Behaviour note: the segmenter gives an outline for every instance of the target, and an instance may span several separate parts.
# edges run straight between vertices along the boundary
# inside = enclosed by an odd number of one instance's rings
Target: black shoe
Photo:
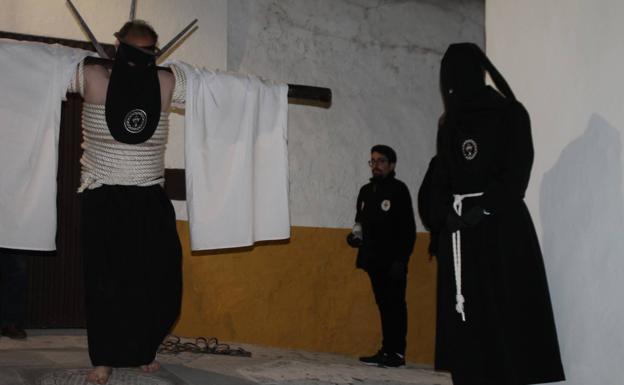
[[[25,330],[13,324],[12,324],[2,327],[1,332],[2,335],[8,337],[12,339],[25,339],[27,336]]]
[[[377,366],[381,363],[385,354],[380,349],[375,355],[371,356],[364,356],[359,358],[360,362],[366,365],[370,365]]]
[[[404,355],[403,355],[396,353],[383,353],[382,358],[378,365],[378,366],[383,367],[401,367],[405,366],[405,360]]]

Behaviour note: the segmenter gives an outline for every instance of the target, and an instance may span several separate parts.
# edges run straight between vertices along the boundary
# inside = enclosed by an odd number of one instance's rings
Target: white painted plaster
[[[624,3],[618,0],[585,1],[581,0],[518,1],[508,0],[489,0],[486,5],[487,52],[531,114],[536,157],[526,199],[541,237],[568,385],[612,385],[622,383],[622,358],[624,354],[624,301],[620,298],[624,288],[624,238],[623,165],[621,148],[624,113],[622,106],[624,47],[622,43]]]

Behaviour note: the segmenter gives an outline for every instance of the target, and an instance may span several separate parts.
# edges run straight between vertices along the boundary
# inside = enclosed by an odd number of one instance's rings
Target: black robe
[[[428,248],[428,252],[431,258],[437,254],[437,248],[439,240],[439,234],[437,231],[433,231],[431,227],[431,204],[430,200],[431,190],[431,181],[437,158],[434,156],[430,161],[429,165],[418,192],[418,209],[422,224],[424,225],[425,229],[430,232],[430,238]]]
[[[173,326],[180,313],[182,288],[182,251],[176,228],[175,212],[171,203],[160,185],[144,187],[135,186],[105,185],[95,189],[85,191],[82,196],[82,233],[84,244],[87,327],[89,353],[93,366],[130,367],[150,364],[155,358],[157,349]]]
[[[437,161],[432,171],[430,216],[432,231],[439,231],[438,252],[438,304],[435,368],[450,371],[456,383],[479,384],[526,384],[561,381],[564,377],[544,265],[536,233],[528,210],[523,199],[529,180],[533,157],[533,150],[529,117],[524,107],[511,96],[506,98],[493,89],[484,85],[462,95],[461,101],[446,101],[447,113],[439,125]],[[484,192],[482,197],[468,198],[463,201],[463,214],[476,206],[488,213],[475,225],[461,230],[461,245],[462,261],[461,272],[466,322],[456,310],[456,287],[451,233],[447,227],[447,218],[452,209],[453,194],[464,194]]]

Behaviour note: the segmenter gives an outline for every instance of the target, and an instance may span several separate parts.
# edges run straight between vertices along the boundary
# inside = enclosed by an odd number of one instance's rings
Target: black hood
[[[449,46],[442,60],[440,72],[440,87],[445,108],[447,114],[460,110],[464,107],[478,105],[485,99],[491,99],[491,88],[485,85],[485,73],[488,72],[496,87],[506,99],[515,100],[515,96],[504,79],[479,47],[473,43],[456,43]]]

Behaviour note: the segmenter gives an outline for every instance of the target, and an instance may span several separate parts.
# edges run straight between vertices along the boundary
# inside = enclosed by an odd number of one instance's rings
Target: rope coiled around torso
[[[116,141],[112,136],[107,125],[105,115],[105,105],[84,103],[82,115],[83,134],[84,138],[82,145],[84,151],[81,160],[81,185],[78,192],[99,187],[103,185],[117,185],[148,186],[164,183],[164,155],[168,138],[169,124],[168,113],[161,111],[159,123],[152,137],[143,143],[135,144],[127,144]]]

